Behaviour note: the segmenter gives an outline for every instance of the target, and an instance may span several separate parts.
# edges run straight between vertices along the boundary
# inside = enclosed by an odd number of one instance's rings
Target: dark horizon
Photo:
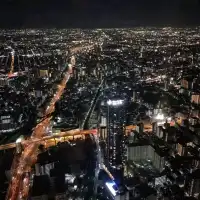
[[[132,0],[133,2],[117,0],[103,0],[99,1],[95,0],[70,0],[66,1],[58,0],[43,1],[35,0],[26,1],[8,0],[1,4],[0,13],[0,28],[54,28],[73,28],[78,27],[82,28],[109,27],[124,27],[147,26],[185,26],[200,25],[200,0],[168,0],[164,1],[154,0]]]

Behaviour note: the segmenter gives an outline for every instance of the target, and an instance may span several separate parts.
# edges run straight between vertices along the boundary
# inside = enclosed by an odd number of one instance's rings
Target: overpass
[[[62,138],[68,137],[69,139],[74,137],[72,136],[83,136],[89,134],[94,134],[98,131],[96,129],[90,130],[84,130],[74,129],[76,130],[65,131],[67,132],[62,132],[59,134],[54,133],[53,135],[49,136],[45,136],[41,138],[31,138],[27,140],[22,141],[21,143],[23,147],[25,147],[30,144],[43,142],[47,142],[54,139],[60,138],[64,137]],[[16,148],[17,143],[10,143],[8,144],[0,145],[0,150],[4,150]]]
[[[82,136],[90,134],[97,134],[97,129],[87,130],[74,129],[69,131],[61,132],[59,134],[53,133],[53,135],[49,136],[45,136],[41,138],[39,138],[31,137],[27,140],[22,141],[21,143],[23,147],[27,147],[26,146],[34,143],[47,142],[54,139],[68,137],[69,139],[73,137],[74,136]],[[16,143],[10,143],[8,144],[0,145],[0,150],[4,150],[16,148]],[[126,126],[126,133],[130,132],[131,131],[136,129],[136,125],[128,125],[130,126]],[[145,124],[144,126],[144,130],[146,131],[150,131],[152,130],[152,126],[149,124]],[[40,126],[39,124],[38,126]]]

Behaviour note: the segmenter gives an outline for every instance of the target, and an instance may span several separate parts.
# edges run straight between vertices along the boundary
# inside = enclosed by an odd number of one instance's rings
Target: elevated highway
[[[25,147],[31,144],[36,143],[45,142],[47,143],[54,139],[63,138],[69,139],[73,139],[74,136],[81,137],[85,135],[91,134],[95,134],[97,133],[97,129],[87,130],[73,129],[75,130],[65,131],[67,132],[62,132],[58,134],[56,134],[56,133],[50,136],[45,136],[41,138],[31,138],[27,140],[22,141],[21,143],[23,147]],[[0,150],[5,150],[9,149],[16,148],[17,143],[8,143],[10,144],[0,145]]]
[[[67,71],[61,83],[58,86],[57,90],[54,96],[44,112],[44,116],[46,116],[34,129],[29,144],[25,146],[24,150],[21,156],[18,160],[18,162],[13,162],[12,166],[13,172],[12,171],[13,176],[8,189],[6,199],[9,200],[15,200],[19,198],[20,189],[22,181],[23,181],[23,177],[25,170],[29,169],[31,165],[35,162],[37,158],[38,150],[39,143],[34,142],[30,142],[34,140],[40,139],[45,136],[47,132],[47,128],[48,128],[50,124],[51,116],[48,115],[52,113],[53,113],[55,109],[55,104],[60,98],[64,90],[69,79],[70,75]],[[9,146],[11,147],[14,145],[12,144]],[[23,198],[24,200],[24,196],[22,194]],[[16,155],[17,157],[20,155]],[[10,145],[6,146],[7,147]]]

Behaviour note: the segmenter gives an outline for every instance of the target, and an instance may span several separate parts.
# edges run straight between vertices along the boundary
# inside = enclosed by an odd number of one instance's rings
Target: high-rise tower
[[[124,101],[122,100],[110,100],[108,101],[107,102],[107,134],[108,132],[106,144],[107,142],[107,153],[106,157],[108,166],[110,170],[111,171],[119,184],[122,184],[123,176],[123,172],[124,142],[124,138],[125,128],[124,130],[125,124],[125,108]]]

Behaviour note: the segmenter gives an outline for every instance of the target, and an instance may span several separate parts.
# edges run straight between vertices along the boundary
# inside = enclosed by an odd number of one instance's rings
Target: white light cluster
[[[21,143],[22,142],[22,138],[20,136],[16,141],[16,143]]]
[[[22,142],[23,138],[21,137],[20,137],[16,140],[16,144],[18,144]]]
[[[108,105],[119,106],[117,105],[122,105],[123,104],[123,100],[108,100],[107,103]]]
[[[164,114],[160,114],[160,112],[156,117],[155,116],[156,120],[164,120]]]
[[[167,120],[169,122],[173,121],[172,120],[172,117],[168,117]]]
[[[113,196],[116,196],[117,192],[114,190],[113,186],[117,185],[113,182],[106,182],[106,185],[109,190]]]

